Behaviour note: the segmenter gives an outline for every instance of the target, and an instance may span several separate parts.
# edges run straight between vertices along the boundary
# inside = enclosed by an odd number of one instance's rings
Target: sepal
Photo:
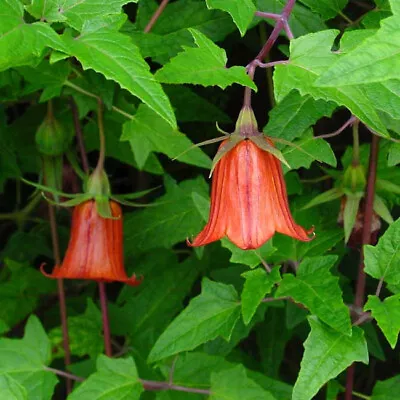
[[[335,200],[343,196],[344,194],[343,190],[339,188],[333,188],[329,190],[324,192],[313,198],[310,202],[305,205],[302,209],[307,209],[321,204]]]
[[[373,208],[376,213],[377,214],[385,221],[389,224],[393,223],[394,221],[390,213],[390,212],[385,203],[381,197],[375,194]]]
[[[288,163],[281,152],[281,151],[274,147],[269,144],[265,139],[264,135],[262,134],[261,134],[257,136],[253,136],[249,137],[249,141],[250,140],[260,148],[265,151],[271,154],[280,161],[284,164],[290,169],[291,169],[290,165]]]

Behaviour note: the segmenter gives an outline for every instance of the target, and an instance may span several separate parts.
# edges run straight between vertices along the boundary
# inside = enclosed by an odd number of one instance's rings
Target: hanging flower
[[[276,231],[302,241],[308,241],[312,239],[308,236],[314,229],[308,231],[295,223],[289,209],[286,187],[280,162],[283,158],[270,139],[259,133],[252,110],[244,108],[239,117],[235,133],[222,143],[216,156],[213,169],[213,175],[211,195],[211,209],[208,222],[205,227],[189,245],[194,246],[201,246],[220,239],[226,236],[241,249],[255,249],[261,246],[273,236]]]
[[[125,283],[134,286],[140,284],[140,280],[136,279],[135,274],[130,278],[125,274],[123,259],[123,238],[122,215],[121,207],[115,201],[110,201],[110,206],[113,218],[104,218],[99,215],[94,200],[90,200],[76,206],[73,211],[71,233],[68,248],[64,258],[63,262],[60,266],[56,266],[51,274],[44,272],[42,264],[41,270],[47,276],[52,278],[85,279],[108,282],[117,281]]]

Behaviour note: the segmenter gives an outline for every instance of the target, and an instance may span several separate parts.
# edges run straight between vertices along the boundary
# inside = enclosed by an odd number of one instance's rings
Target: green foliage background
[[[45,200],[19,179],[41,180],[41,158],[35,144],[35,133],[46,114],[46,103],[51,100],[57,117],[71,136],[75,136],[71,101],[76,104],[91,167],[95,166],[99,144],[96,114],[98,96],[105,103],[106,165],[115,194],[156,188],[143,199],[156,207],[124,209],[124,241],[126,270],[144,276],[143,284],[136,288],[108,284],[110,322],[115,358],[103,356],[102,322],[95,282],[66,281],[68,317],[73,362],[68,372],[87,380],[74,383],[71,400],[121,399],[194,400],[207,396],[213,400],[259,399],[284,400],[333,399],[345,389],[345,369],[357,361],[355,397],[377,400],[400,398],[400,378],[398,336],[400,329],[400,220],[381,226],[379,244],[365,247],[368,299],[363,310],[371,313],[361,325],[351,315],[360,253],[345,246],[343,230],[337,224],[340,199],[308,209],[303,206],[332,185],[350,163],[352,141],[349,129],[329,142],[312,136],[335,131],[351,114],[360,120],[360,162],[367,168],[371,130],[380,135],[377,191],[395,219],[399,217],[400,173],[400,6],[398,0],[298,0],[289,21],[295,39],[289,43],[283,32],[269,56],[269,61],[288,60],[272,69],[258,69],[254,83],[247,75],[245,67],[257,54],[275,22],[254,16],[255,10],[279,14],[285,4],[285,0],[171,0],[149,33],[143,31],[159,4],[154,0],[0,0],[0,189],[1,193],[0,336],[0,399],[66,399],[64,382],[53,370],[65,371],[56,284],[37,271],[40,263],[54,264]],[[241,251],[226,239],[197,250],[186,247],[185,240],[201,231],[209,212],[209,170],[216,146],[193,149],[172,160],[198,142],[219,136],[215,123],[231,132],[242,104],[244,86],[257,90],[252,99],[260,129],[270,136],[289,140],[297,145],[280,147],[291,168],[285,174],[293,216],[303,227],[315,226],[316,239],[306,244],[278,234],[259,250]],[[173,385],[204,390],[207,394],[172,390],[148,391],[145,380],[168,382],[172,376]],[[57,208],[58,229],[63,252],[68,242],[70,211]],[[81,185],[72,172],[64,176],[66,184]],[[274,268],[267,276],[259,257]],[[69,151],[79,158],[75,137]],[[384,286],[376,295],[377,284]]]

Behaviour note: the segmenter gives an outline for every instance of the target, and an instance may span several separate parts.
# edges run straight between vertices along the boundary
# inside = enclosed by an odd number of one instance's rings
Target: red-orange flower
[[[85,279],[108,282],[117,281],[123,282],[133,286],[140,284],[141,281],[136,279],[134,274],[130,279],[125,273],[123,258],[123,236],[122,213],[121,208],[116,202],[112,201],[109,202],[113,218],[104,218],[99,215],[96,208],[96,203],[93,199],[80,204],[75,207],[73,213],[70,239],[67,251],[65,257],[61,266],[56,266],[51,274],[44,273],[42,265],[41,269],[44,274],[52,278]]]
[[[259,147],[251,138],[241,140],[232,148],[223,155],[216,165],[213,174],[211,196],[211,209],[208,222],[205,227],[189,245],[194,246],[201,246],[220,239],[226,236],[241,249],[255,249],[261,246],[273,236],[276,231],[302,241],[309,241],[312,229],[308,231],[295,223],[289,209],[286,187],[280,162],[275,156]],[[265,147],[274,147],[273,142],[264,136],[258,136],[257,141]],[[226,146],[231,139],[227,139],[221,144],[220,151]]]

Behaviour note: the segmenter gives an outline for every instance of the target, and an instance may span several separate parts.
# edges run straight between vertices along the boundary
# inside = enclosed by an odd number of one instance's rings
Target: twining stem
[[[288,19],[290,15],[295,4],[296,0],[288,0],[279,18],[274,16],[272,18],[276,19],[276,24],[267,40],[262,48],[258,54],[253,61],[248,64],[247,69],[249,77],[253,80],[254,78],[254,74],[259,62],[262,62],[265,58],[278,38],[280,33],[284,29],[287,33],[289,39],[294,38],[289,28]],[[244,91],[244,95],[243,106],[250,107],[251,105],[251,98],[252,88],[246,87]]]
[[[64,371],[49,367],[45,366],[44,369],[47,371],[54,373],[54,374],[68,378],[69,380],[73,380],[78,382],[82,382],[86,379],[85,378],[74,375]]]
[[[338,135],[342,133],[347,127],[352,125],[353,124],[358,120],[355,116],[351,116],[340,128],[335,131],[331,133],[315,136],[314,139],[324,139],[333,137]]]
[[[376,173],[379,148],[379,137],[375,135],[372,135],[372,139],[370,151],[367,186],[366,190],[363,227],[361,252],[358,275],[356,287],[356,292],[354,306],[359,309],[362,309],[364,302],[365,295],[366,277],[364,270],[364,246],[371,243],[371,230],[373,211],[373,205],[375,194]],[[346,387],[345,400],[351,400],[353,391],[355,370],[355,364],[353,364],[347,369]]]
[[[70,365],[71,361],[71,357],[69,341],[69,337],[67,315],[65,292],[64,288],[63,279],[57,279],[57,285],[61,323],[63,341],[64,357],[64,361],[66,366]],[[57,225],[54,206],[48,203],[48,209],[51,233],[53,251],[54,259],[57,266],[61,265],[61,261],[57,228]],[[68,377],[66,381],[66,386],[67,394],[71,392],[72,386],[71,380]]]
[[[148,33],[153,27],[156,22],[164,10],[167,5],[169,1],[170,0],[162,0],[162,1],[157,9],[146,26],[144,30],[144,33]]]
[[[105,354],[109,357],[112,357],[112,349],[111,336],[109,324],[108,310],[107,301],[106,288],[104,282],[98,282],[100,302],[101,306],[103,325],[103,330],[105,350]]]
[[[360,149],[359,136],[359,120],[356,120],[353,124],[352,130],[353,136],[353,146],[352,165],[354,166],[358,166],[359,164]]]
[[[106,150],[105,137],[104,127],[103,116],[103,104],[101,99],[98,99],[98,110],[97,114],[99,137],[99,156],[96,168],[97,171],[103,171],[104,167],[105,155]]]

